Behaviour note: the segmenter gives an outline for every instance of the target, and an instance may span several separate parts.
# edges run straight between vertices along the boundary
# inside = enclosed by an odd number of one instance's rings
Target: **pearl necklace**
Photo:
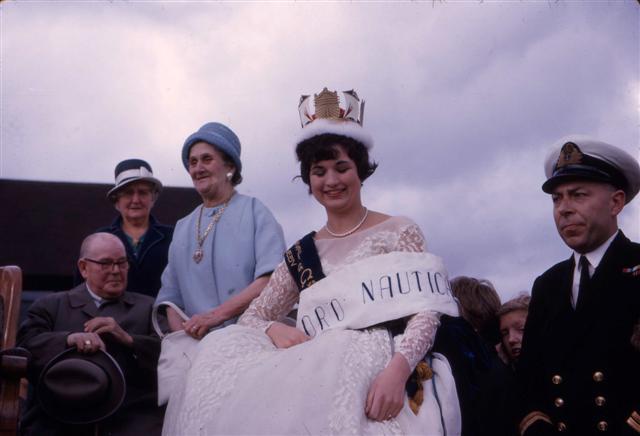
[[[368,216],[369,210],[365,207],[365,211],[364,215],[360,221],[360,222],[356,224],[353,228],[343,233],[335,233],[329,229],[328,224],[328,222],[325,226],[326,231],[332,236],[338,238],[344,237],[349,235],[353,233],[359,229],[363,224],[366,220]]]

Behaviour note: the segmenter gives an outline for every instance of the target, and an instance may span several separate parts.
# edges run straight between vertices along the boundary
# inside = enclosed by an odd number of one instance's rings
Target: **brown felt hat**
[[[126,391],[126,385],[123,373],[120,367],[111,355],[101,350],[92,354],[80,354],[76,348],[69,348],[56,356],[48,362],[41,374],[37,387],[37,396],[40,403],[45,412],[58,421],[71,424],[87,424],[101,421],[116,412],[123,402]]]

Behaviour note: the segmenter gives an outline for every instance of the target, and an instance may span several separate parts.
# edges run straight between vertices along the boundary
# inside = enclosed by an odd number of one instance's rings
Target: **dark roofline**
[[[0,179],[0,202],[3,206],[0,215],[0,265],[17,265],[22,268],[24,276],[24,288],[34,290],[43,289],[50,290],[67,289],[70,285],[80,243],[83,238],[100,227],[110,224],[117,215],[112,203],[105,197],[112,184]],[[193,188],[165,186],[152,212],[161,223],[172,225],[200,204],[200,198]]]

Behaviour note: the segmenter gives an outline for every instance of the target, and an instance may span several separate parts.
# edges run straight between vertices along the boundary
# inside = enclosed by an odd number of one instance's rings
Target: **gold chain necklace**
[[[219,221],[224,211],[228,205],[235,192],[231,194],[231,195],[223,205],[214,215],[211,221],[205,230],[202,236],[200,236],[200,231],[201,221],[203,213],[204,208],[204,204],[201,206],[200,211],[196,225],[196,241],[198,246],[193,255],[193,259],[196,263],[200,263],[204,255],[204,252],[202,248],[204,242],[210,232],[213,228],[215,224]]]

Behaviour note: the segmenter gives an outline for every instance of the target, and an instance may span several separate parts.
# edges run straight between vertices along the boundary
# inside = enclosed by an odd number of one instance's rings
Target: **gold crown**
[[[349,121],[355,122],[362,126],[365,101],[361,101],[354,90],[344,91],[342,93],[344,97],[344,107],[340,107],[340,99],[337,91],[329,91],[326,87],[318,94],[314,94],[313,98],[314,106],[314,112],[312,115],[309,110],[310,95],[302,95],[298,107],[302,128],[318,119],[329,119]]]

